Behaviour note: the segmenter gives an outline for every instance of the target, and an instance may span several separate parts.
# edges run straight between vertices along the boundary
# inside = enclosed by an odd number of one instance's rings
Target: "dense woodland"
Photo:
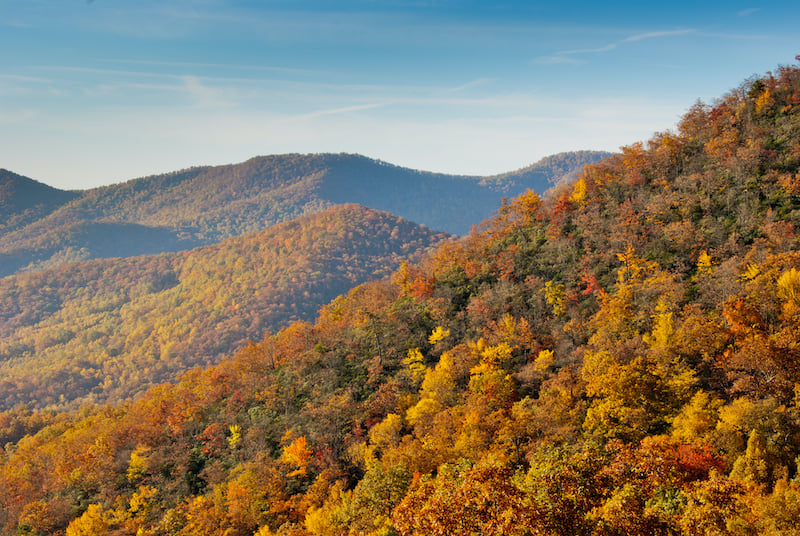
[[[193,168],[162,175],[147,177],[81,192],[64,192],[0,169],[0,277],[23,271],[32,271],[56,267],[66,262],[99,258],[124,257],[184,250],[214,243],[329,208],[335,204],[354,203],[389,212],[436,230],[466,235],[471,227],[496,211],[503,196],[515,196],[530,188],[540,192],[608,153],[581,151],[551,156],[518,171],[491,177],[452,176],[407,169],[357,155],[340,154],[284,155],[257,157],[240,164]]]
[[[323,212],[187,252],[122,259],[105,259],[67,264],[63,267],[0,279],[0,411],[23,403],[35,409],[76,407],[88,402],[117,402],[140,393],[158,383],[175,380],[177,374],[192,367],[213,365],[252,339],[259,340],[266,331],[284,327],[292,321],[312,319],[319,306],[360,283],[389,275],[404,260],[413,259],[446,237],[390,214],[354,205],[340,205]]]
[[[17,408],[1,414],[0,432],[7,443],[0,462],[0,524],[3,534],[274,535],[725,535],[796,534],[800,510],[800,321],[800,68],[791,66],[747,82],[711,105],[698,103],[682,118],[677,132],[660,133],[584,170],[578,179],[545,200],[532,191],[514,198],[467,238],[444,244],[418,263],[405,263],[389,279],[360,286],[322,308],[315,322],[296,322],[212,367],[188,371],[178,383],[155,387],[133,402],[58,414]]]

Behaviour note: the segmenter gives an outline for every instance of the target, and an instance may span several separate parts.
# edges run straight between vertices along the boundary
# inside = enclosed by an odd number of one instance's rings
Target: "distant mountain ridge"
[[[522,170],[489,177],[445,175],[408,169],[358,155],[346,154],[279,155],[256,157],[239,164],[191,168],[84,191],[64,192],[7,171],[0,171],[0,186],[4,201],[0,201],[0,219],[13,223],[0,226],[0,276],[57,266],[69,261],[185,250],[257,230],[342,203],[355,203],[394,214],[436,230],[463,235],[498,209],[502,197],[513,197],[530,188],[542,193],[564,177],[609,154],[600,152],[582,151],[551,156]]]
[[[4,234],[10,231],[23,226],[45,216],[64,204],[78,197],[79,193],[60,190],[26,177],[14,173],[4,169],[0,169],[0,221],[0,234]]]

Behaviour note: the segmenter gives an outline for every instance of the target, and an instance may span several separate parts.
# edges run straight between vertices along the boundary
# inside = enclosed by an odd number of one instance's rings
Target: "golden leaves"
[[[297,467],[297,469],[288,473],[286,477],[301,476],[305,476],[313,453],[309,448],[305,436],[300,436],[292,441],[290,444],[284,447],[281,455],[280,460],[284,464]],[[293,434],[287,432],[286,439],[293,437]]]

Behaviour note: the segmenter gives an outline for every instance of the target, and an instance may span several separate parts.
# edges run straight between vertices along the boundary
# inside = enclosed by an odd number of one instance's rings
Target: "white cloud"
[[[43,78],[19,75],[4,74],[0,74],[0,80],[8,80],[17,82],[38,83],[52,83],[52,80]]]
[[[618,47],[618,43],[612,43],[605,46],[597,48],[583,49],[572,50],[564,51],[559,52],[558,55],[574,55],[590,53],[595,53],[608,52]]]
[[[233,106],[236,104],[224,90],[206,85],[199,77],[193,76],[181,76],[182,88],[188,95],[195,105],[206,108],[213,107],[228,107]]]
[[[759,9],[761,8],[748,8],[737,12],[737,15],[741,17],[745,17],[753,14],[761,10]]]
[[[575,64],[584,63],[580,60],[567,56],[560,56],[557,55],[553,56],[541,56],[534,59],[530,62],[534,64],[545,65],[570,64]]]
[[[273,72],[294,75],[320,75],[329,74],[331,73],[319,70],[297,68],[281,67],[268,65],[231,63],[213,63],[181,61],[168,61],[125,59],[121,58],[117,59],[107,58],[99,61],[111,63],[142,65],[169,67],[180,67],[223,69],[231,71]]]
[[[378,108],[385,106],[391,103],[371,103],[373,104],[368,104],[348,106],[338,108],[321,110],[295,116],[291,119],[300,120],[306,120],[327,115],[344,114],[361,111]]]
[[[494,81],[490,78],[479,78],[456,87],[446,89],[445,92],[450,93],[456,93],[460,92],[477,87],[483,86]]]
[[[650,39],[679,36],[692,33],[696,30],[688,29],[682,29],[680,30],[647,32],[630,36],[618,41],[610,43],[600,47],[576,49],[559,51],[555,55],[549,56],[542,56],[534,59],[532,63],[545,64],[574,63],[580,63],[571,56],[603,53],[612,51],[625,44]]]
[[[676,36],[681,35],[689,34],[694,32],[694,30],[688,29],[683,30],[665,31],[652,32],[634,35],[624,39],[621,43],[631,42],[635,42],[647,39]]]

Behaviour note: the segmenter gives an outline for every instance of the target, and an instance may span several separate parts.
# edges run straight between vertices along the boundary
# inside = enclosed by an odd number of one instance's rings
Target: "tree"
[[[406,496],[394,510],[393,519],[395,527],[402,536],[417,536],[437,534],[520,536],[532,533],[538,517],[536,509],[527,501],[524,493],[512,483],[513,474],[509,469],[488,463],[470,467],[464,463],[442,466],[436,478],[424,480]]]

